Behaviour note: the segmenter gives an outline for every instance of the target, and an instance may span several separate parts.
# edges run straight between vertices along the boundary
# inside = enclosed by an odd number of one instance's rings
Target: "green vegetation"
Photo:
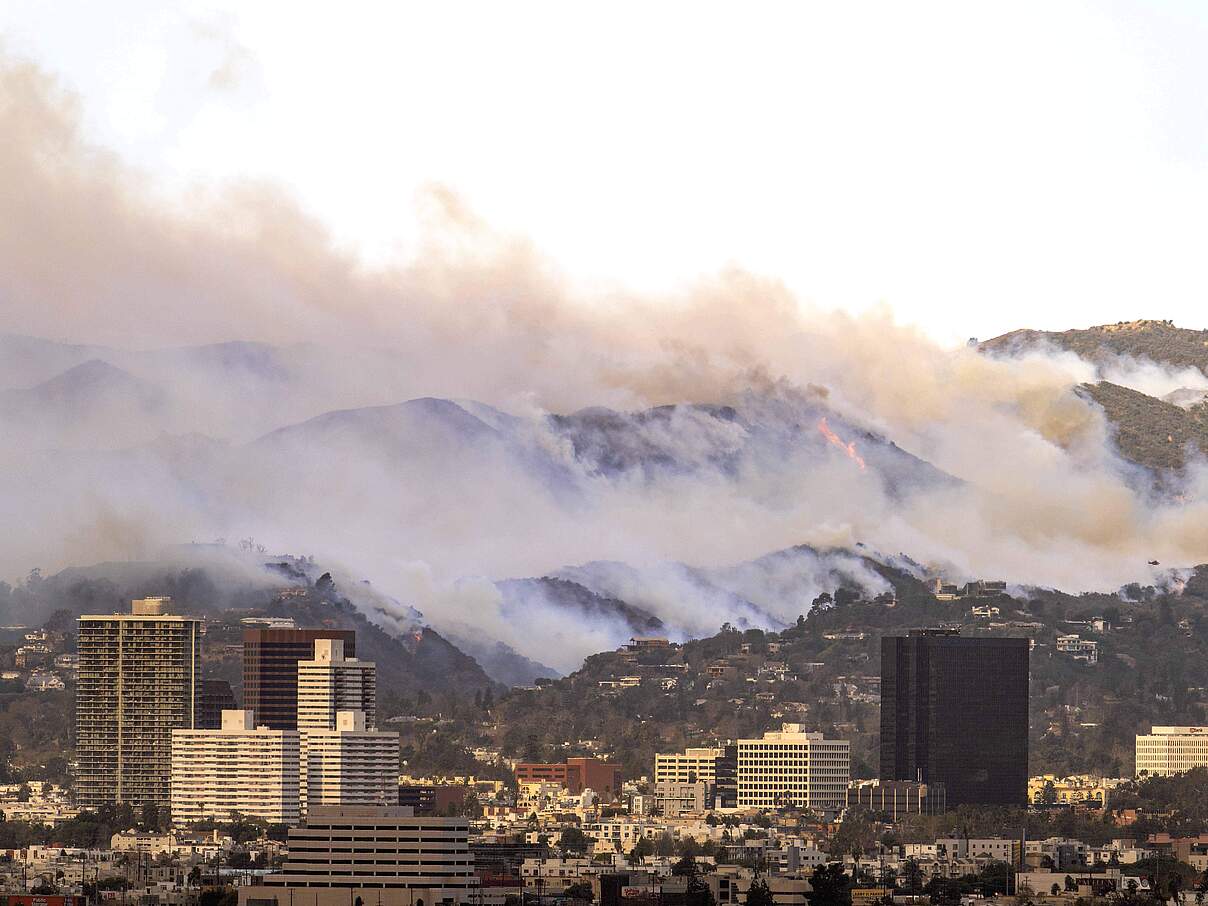
[[[807,895],[810,906],[851,906],[852,901],[851,888],[851,880],[840,863],[829,863],[815,868],[810,878],[811,892]]]
[[[1059,332],[1017,330],[980,344],[983,351],[1009,353],[1048,346],[1070,351],[1099,366],[1115,365],[1121,357],[1153,362],[1176,369],[1194,369],[1208,375],[1208,330],[1189,330],[1176,327],[1169,321],[1141,320]],[[1081,385],[1078,392],[1101,406],[1114,428],[1118,450],[1128,460],[1153,470],[1178,470],[1184,467],[1188,446],[1208,455],[1208,403],[1201,402],[1188,409],[1109,382]]]
[[[70,684],[66,690],[41,693],[20,692],[0,694],[0,782],[15,782],[26,779],[43,780],[64,784],[70,780],[66,753],[70,745],[72,731],[74,688]]]
[[[113,834],[139,826],[133,811],[128,805],[120,806],[104,806],[96,812],[86,811],[51,828],[39,823],[20,821],[0,821],[0,849],[20,848],[33,844],[60,844],[65,847],[108,847]]]
[[[332,623],[358,630],[358,653],[379,663],[380,717],[401,734],[405,773],[475,774],[513,781],[506,768],[476,761],[469,752],[476,747],[496,748],[509,757],[542,761],[602,753],[620,762],[627,778],[651,774],[654,753],[757,735],[788,720],[853,742],[853,776],[876,776],[879,757],[878,681],[881,636],[921,626],[958,625],[966,635],[1026,635],[1037,644],[1031,658],[1031,773],[1132,775],[1135,734],[1158,724],[1199,724],[1208,720],[1208,568],[1200,566],[1179,589],[1131,586],[1114,595],[1042,591],[937,601],[919,580],[898,569],[876,566],[895,593],[869,601],[850,588],[836,588],[801,607],[809,613],[779,633],[722,627],[718,634],[673,648],[596,654],[566,678],[507,692],[473,681],[481,673],[461,672],[458,658],[447,675],[440,664],[449,646],[434,633],[393,637],[361,616],[327,584],[281,600],[259,600],[261,607],[228,611],[208,625],[206,673],[239,682],[237,645],[248,612],[295,616],[304,625]],[[65,779],[70,744],[72,688],[61,692],[0,694],[0,779]],[[43,608],[64,604],[50,619],[70,631],[74,609],[105,606],[98,585],[38,577],[8,594],[37,596]],[[1099,644],[1099,663],[1091,665],[1056,650],[1056,638],[1073,631]],[[1154,783],[1143,793],[1156,813],[1181,795]],[[992,617],[973,617],[973,605],[998,609]],[[190,576],[175,587],[204,588],[202,578]],[[618,689],[616,679],[639,676],[637,685]],[[1093,616],[1107,621],[1103,632],[1086,625]],[[1205,815],[1186,814],[1188,824],[1202,823]],[[438,691],[449,675],[461,678]]]
[[[728,629],[669,653],[602,653],[589,658],[578,672],[534,690],[517,690],[501,698],[477,726],[457,722],[449,727],[461,746],[497,745],[509,756],[552,760],[597,751],[613,753],[630,777],[650,774],[654,753],[758,734],[785,721],[800,721],[817,730],[853,741],[853,776],[876,776],[879,756],[879,705],[862,690],[876,690],[881,635],[929,625],[960,625],[967,635],[1011,635],[1033,637],[1031,704],[1031,773],[1132,775],[1135,735],[1155,725],[1203,723],[1208,705],[1208,568],[1200,567],[1180,593],[1131,585],[1122,595],[1078,594],[1034,590],[1025,598],[998,596],[939,602],[910,576],[886,571],[896,590],[896,607],[846,594],[827,595],[799,623],[778,634]],[[1074,632],[1099,643],[1099,664],[1089,665],[1056,650],[1056,637]],[[626,675],[642,675],[642,684],[624,689],[602,688],[599,682]],[[993,620],[972,617],[973,604],[1000,608]],[[1106,617],[1111,628],[1098,634],[1082,623],[1093,617]],[[721,676],[709,676],[709,667],[725,663],[731,667]],[[767,667],[784,664],[783,681]],[[664,689],[662,679],[676,681]]]
[[[1187,447],[1191,447],[1208,456],[1208,407],[1203,404],[1187,409],[1112,383],[1082,384],[1080,391],[1101,406],[1115,429],[1115,440],[1120,453],[1129,460],[1152,469],[1181,469],[1185,464]]]

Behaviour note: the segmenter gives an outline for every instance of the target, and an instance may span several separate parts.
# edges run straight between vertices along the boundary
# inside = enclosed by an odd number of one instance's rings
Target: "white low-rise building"
[[[1149,735],[1136,735],[1136,772],[1138,776],[1170,775],[1185,772],[1194,768],[1208,766],[1208,726],[1154,726]]]
[[[1056,647],[1058,651],[1069,655],[1076,660],[1083,660],[1090,666],[1098,663],[1098,642],[1093,640],[1085,640],[1076,634],[1057,636]]]

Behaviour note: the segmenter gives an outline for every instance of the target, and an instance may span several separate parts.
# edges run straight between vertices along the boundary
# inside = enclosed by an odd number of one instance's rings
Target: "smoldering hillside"
[[[8,61],[0,72],[0,373],[0,575],[16,578],[32,568],[151,557],[166,544],[252,536],[273,550],[310,554],[364,578],[456,635],[500,641],[561,668],[633,631],[636,610],[675,635],[700,634],[728,621],[770,625],[795,618],[817,593],[844,583],[880,592],[875,563],[906,553],[920,570],[1087,590],[1154,581],[1153,559],[1168,567],[1208,562],[1206,473],[1197,459],[1162,485],[1118,456],[1104,412],[1073,390],[1100,366],[1064,352],[996,356],[941,348],[885,311],[860,318],[809,309],[773,280],[728,270],[666,299],[583,292],[525,240],[492,231],[453,194],[436,186],[419,202],[427,227],[423,242],[394,267],[371,270],[331,244],[322,227],[271,185],[200,187],[187,198],[165,198],[140,174],[82,138],[74,99],[32,66]],[[1144,361],[1112,378],[1166,387],[1180,377]]]

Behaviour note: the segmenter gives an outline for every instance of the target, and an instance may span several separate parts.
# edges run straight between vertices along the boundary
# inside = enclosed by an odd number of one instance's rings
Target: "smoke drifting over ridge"
[[[548,574],[594,561],[619,561],[639,568],[624,587],[682,632],[708,632],[728,613],[725,595],[698,596],[673,562],[718,570],[799,544],[869,547],[938,565],[954,576],[988,576],[1082,591],[1149,580],[1148,559],[1179,566],[1208,561],[1208,471],[1193,464],[1180,502],[1155,500],[1135,470],[1115,457],[1102,413],[1071,391],[1090,366],[1071,355],[1034,353],[1006,360],[940,347],[884,310],[862,317],[805,309],[776,281],[730,270],[665,299],[582,293],[526,241],[492,231],[448,191],[435,187],[421,201],[426,237],[406,263],[371,271],[333,245],[322,227],[276,188],[249,184],[164,200],[140,174],[82,139],[76,102],[33,66],[8,63],[0,78],[0,332],[86,344],[85,350],[8,341],[0,365],[0,517],[24,530],[0,547],[0,576],[102,559],[148,556],[165,543],[251,535],[273,547],[330,559],[447,625],[474,627],[539,659],[552,642],[568,647],[564,666],[600,642],[566,625],[549,635],[516,623],[491,580]],[[834,575],[830,566],[741,568],[741,594],[775,620],[790,621]],[[596,406],[626,411],[679,404],[666,420],[622,415],[615,436],[636,458],[606,468],[583,449],[584,429],[563,429],[546,417]],[[957,480],[937,483],[905,471],[890,479],[870,454],[884,437]],[[1149,363],[1122,363],[1114,379],[1157,387],[1182,379]],[[870,462],[866,471],[816,431],[819,419]],[[245,344],[198,351],[181,347],[229,341]]]

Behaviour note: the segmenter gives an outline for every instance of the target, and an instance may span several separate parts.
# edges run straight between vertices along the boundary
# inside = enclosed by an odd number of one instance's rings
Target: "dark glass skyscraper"
[[[194,729],[220,729],[222,725],[221,715],[223,710],[236,710],[238,706],[229,682],[223,680],[207,679],[202,681]]]
[[[307,629],[248,629],[243,634],[243,684],[244,708],[255,711],[255,723],[276,730],[297,730],[298,702],[298,660],[311,660],[314,656],[314,641],[322,639],[343,640],[345,657],[355,657],[355,632],[351,630]]]
[[[882,637],[881,778],[887,780],[913,780],[945,784],[948,808],[963,804],[1027,805],[1029,640],[1018,638],[965,638],[945,630],[918,630],[905,637]]]

